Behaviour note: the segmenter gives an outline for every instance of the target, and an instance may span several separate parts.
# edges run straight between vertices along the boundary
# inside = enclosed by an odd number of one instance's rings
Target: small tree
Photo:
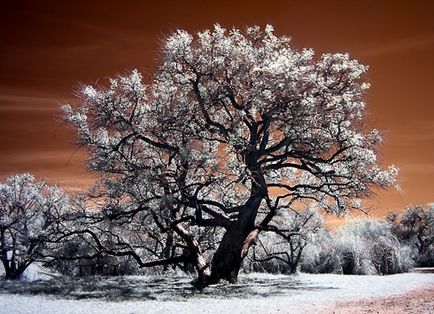
[[[89,168],[99,173],[107,197],[121,200],[113,213],[106,214],[110,219],[117,220],[143,213],[160,234],[173,234],[184,251],[150,263],[140,262],[143,267],[183,261],[195,264],[200,286],[221,280],[236,281],[243,260],[259,232],[267,228],[275,215],[302,200],[316,202],[327,211],[341,214],[350,208],[359,206],[357,198],[370,195],[372,187],[393,186],[396,168],[381,169],[376,158],[376,146],[382,141],[378,130],[367,131],[363,125],[365,108],[364,95],[369,86],[362,78],[367,68],[345,54],[325,54],[315,59],[311,49],[295,50],[287,37],[275,36],[272,26],[248,28],[244,33],[236,29],[227,31],[218,25],[213,29],[198,33],[196,37],[179,29],[164,42],[159,70],[150,84],[146,85],[138,71],[110,80],[108,87],[85,86],[81,91],[81,105],[63,107],[66,118],[78,131],[79,143],[89,150]],[[216,228],[223,234],[209,263],[198,235]]]
[[[47,252],[47,248],[58,245],[52,241],[56,238],[61,222],[61,216],[65,210],[69,198],[56,186],[49,186],[43,181],[36,182],[34,178],[31,174],[26,173],[9,177],[0,186],[0,242],[1,260],[5,269],[6,279],[19,279],[21,275],[31,263],[42,259]]]
[[[315,209],[309,209],[307,210],[294,210],[290,212],[284,212],[277,216],[272,224],[265,233],[259,236],[257,242],[249,256],[250,263],[253,270],[271,272],[296,273],[305,248],[309,244],[313,242],[316,235],[323,230],[323,220]]]
[[[410,207],[401,214],[392,213],[388,215],[388,220],[392,223],[394,232],[402,243],[409,245],[415,249],[415,254],[414,259],[417,265],[422,266],[434,266],[434,204],[430,204],[426,206],[419,205]]]

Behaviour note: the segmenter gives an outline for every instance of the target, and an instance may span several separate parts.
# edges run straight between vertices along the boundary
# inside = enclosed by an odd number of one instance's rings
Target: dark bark
[[[14,261],[2,260],[5,271],[5,279],[8,280],[18,280],[30,264],[30,263],[19,264],[19,265]]]
[[[16,261],[14,257],[14,251],[11,258],[8,257],[8,249],[6,248],[5,229],[1,228],[0,233],[1,255],[0,257],[4,267],[6,280],[18,280],[27,267],[30,265],[31,261],[25,263],[19,264]]]
[[[233,222],[224,235],[220,244],[216,252],[213,257],[211,264],[211,275],[207,282],[211,284],[219,282],[222,279],[226,280],[232,283],[237,281],[239,271],[241,267],[244,258],[255,237],[251,237],[251,235],[255,230],[255,220],[262,198],[260,194],[255,196],[251,197],[244,207],[240,211],[238,221]]]
[[[168,230],[167,237],[165,242],[165,246],[162,251],[160,255],[160,258],[164,258],[167,259],[173,256],[172,254],[173,242],[173,232],[171,229],[169,232]],[[168,270],[168,265],[164,265],[166,266],[163,266],[163,270],[166,271]]]

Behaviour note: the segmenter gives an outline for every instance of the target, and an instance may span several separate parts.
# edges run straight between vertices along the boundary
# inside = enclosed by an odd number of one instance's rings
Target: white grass
[[[234,286],[221,285],[209,288],[203,293],[179,294],[181,290],[188,284],[188,278],[178,278],[173,281],[167,281],[162,285],[169,285],[167,293],[162,286],[156,288],[155,300],[136,300],[116,301],[100,299],[85,299],[81,300],[61,299],[50,296],[28,296],[13,294],[0,294],[0,313],[10,314],[15,313],[84,313],[88,314],[107,313],[113,314],[118,313],[126,314],[133,313],[174,313],[178,314],[187,313],[311,313],[325,308],[338,302],[399,294],[428,285],[434,285],[434,274],[412,273],[387,276],[349,276],[328,274],[324,275],[301,274],[294,276],[256,274],[242,275],[240,279],[240,283]],[[149,277],[131,277],[131,281],[140,288],[141,283],[149,282]],[[179,285],[181,289],[174,289]]]

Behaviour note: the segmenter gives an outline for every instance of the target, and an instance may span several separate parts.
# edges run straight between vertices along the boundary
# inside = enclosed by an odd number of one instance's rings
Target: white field
[[[124,314],[135,313],[216,313],[311,313],[319,311],[337,303],[406,293],[411,290],[434,284],[434,273],[406,273],[387,276],[360,276],[327,274],[323,275],[305,274],[300,274],[292,276],[278,275],[253,274],[241,275],[239,282],[235,285],[221,285],[210,287],[203,293],[198,293],[190,290],[184,293],[183,291],[188,290],[190,277],[177,277],[168,279],[164,277],[130,276],[116,281],[124,285],[125,281],[139,289],[146,289],[155,294],[145,300],[138,298],[126,298],[114,300],[109,297],[92,299],[72,299],[67,296],[63,298],[44,295],[31,296],[14,294],[8,294],[4,289],[0,290],[0,313],[10,314],[31,313],[84,313],[88,314],[105,313],[111,314],[120,313]],[[96,278],[94,280],[110,281],[112,279]]]

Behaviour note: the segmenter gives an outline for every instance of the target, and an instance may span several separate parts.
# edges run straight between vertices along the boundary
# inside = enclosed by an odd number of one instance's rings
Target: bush
[[[346,274],[357,274],[361,275],[376,274],[384,275],[408,271],[412,264],[408,247],[402,246],[401,244],[392,232],[392,227],[390,223],[373,219],[353,219],[340,228],[336,236],[336,247],[343,273]]]
[[[313,273],[341,273],[342,269],[339,256],[337,254],[336,248],[336,244],[335,240],[327,229],[323,229],[322,232],[318,233],[313,241],[306,246],[301,262],[300,269],[302,272]]]

